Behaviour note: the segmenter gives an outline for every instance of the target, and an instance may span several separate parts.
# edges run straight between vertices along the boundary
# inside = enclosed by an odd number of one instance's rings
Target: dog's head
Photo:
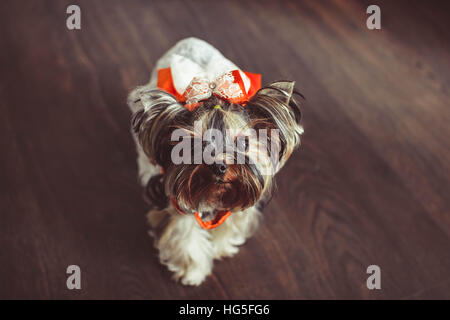
[[[214,96],[204,101],[193,112],[187,109],[171,95],[158,89],[141,92],[141,97],[145,96],[147,108],[137,111],[133,116],[132,125],[141,146],[152,163],[160,165],[164,172],[164,176],[150,180],[148,188],[150,194],[155,195],[155,190],[161,191],[153,199],[155,203],[161,203],[161,197],[167,196],[173,198],[183,211],[210,214],[212,219],[218,212],[242,210],[255,204],[262,195],[270,192],[274,175],[283,165],[300,142],[300,136],[303,130],[299,123],[301,116],[299,105],[294,96],[294,82],[279,81],[262,88],[244,105],[231,103]],[[140,103],[137,98],[133,103]]]

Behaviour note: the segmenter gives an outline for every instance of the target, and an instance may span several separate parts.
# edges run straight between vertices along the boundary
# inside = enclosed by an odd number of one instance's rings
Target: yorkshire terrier
[[[270,198],[273,189],[275,173],[281,168],[299,144],[302,132],[300,105],[293,95],[303,96],[295,90],[293,81],[275,81],[261,88],[261,75],[243,71],[208,43],[195,38],[187,38],[179,42],[162,56],[157,62],[148,84],[134,89],[128,97],[128,104],[132,111],[132,131],[137,147],[139,177],[147,198],[154,208],[147,215],[161,263],[174,273],[174,278],[186,285],[200,285],[212,271],[213,260],[232,256],[238,252],[238,247],[253,234],[259,223],[260,211]]]

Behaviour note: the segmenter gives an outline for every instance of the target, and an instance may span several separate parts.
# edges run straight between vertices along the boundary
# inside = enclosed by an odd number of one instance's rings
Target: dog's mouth
[[[230,210],[221,210],[215,209],[211,211],[198,212],[199,217],[205,222],[214,221],[218,219],[222,216],[227,212]]]
[[[220,225],[231,215],[231,211],[227,210],[212,210],[214,211],[209,211],[198,213],[200,212],[195,212],[195,216],[198,223],[205,229],[211,229],[216,227]]]

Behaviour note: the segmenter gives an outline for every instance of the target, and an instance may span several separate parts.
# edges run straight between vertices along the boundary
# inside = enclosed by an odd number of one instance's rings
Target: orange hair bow
[[[158,69],[158,76],[157,87],[173,95],[181,102],[185,102],[185,107],[191,112],[201,105],[201,101],[205,100],[213,95],[233,103],[245,103],[261,88],[261,75],[243,71],[250,81],[250,87],[247,93],[239,70],[234,70],[226,73],[220,76],[213,81],[209,81],[206,77],[194,77],[184,92],[181,95],[175,88],[172,76],[171,68]]]

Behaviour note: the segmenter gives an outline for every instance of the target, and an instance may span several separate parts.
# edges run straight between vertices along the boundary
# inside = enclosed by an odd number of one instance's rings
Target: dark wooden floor
[[[197,299],[262,298],[283,299],[342,298],[373,299],[450,298],[450,92],[450,3],[441,1],[375,1],[381,7],[382,31],[369,31],[365,25],[367,1],[77,1],[82,11],[82,30],[66,30],[66,8],[72,1],[14,1],[0,1],[0,298],[128,298]],[[194,35],[212,43],[244,69],[263,74],[263,82],[279,79],[295,79],[308,101],[303,111],[305,132],[302,146],[278,176],[279,190],[265,212],[264,224],[234,259],[217,262],[212,276],[199,288],[184,287],[170,280],[170,273],[159,264],[145,222],[146,207],[136,177],[135,149],[129,131],[130,113],[125,103],[128,90],[147,81],[155,60],[179,39]],[[66,290],[66,266],[76,264],[82,268],[82,291]],[[373,263],[382,267],[382,290],[369,291],[366,287],[366,268]]]

